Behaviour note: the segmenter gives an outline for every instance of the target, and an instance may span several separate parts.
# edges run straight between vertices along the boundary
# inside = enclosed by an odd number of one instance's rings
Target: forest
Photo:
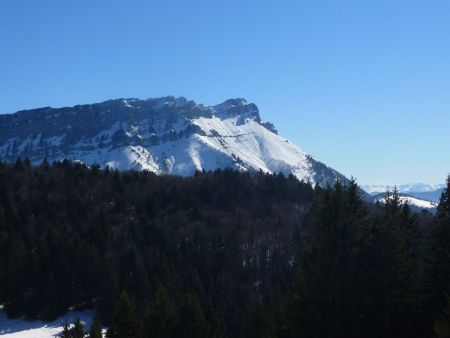
[[[10,317],[50,320],[71,310],[96,309],[95,325],[87,333],[80,321],[66,326],[61,336],[65,338],[100,337],[100,326],[108,327],[107,338],[176,338],[180,337],[241,338],[341,338],[381,337],[400,338],[450,337],[450,177],[434,216],[426,211],[417,214],[406,204],[402,204],[396,191],[387,191],[386,204],[365,202],[356,181],[321,187],[298,181],[294,176],[274,175],[261,172],[244,173],[226,169],[212,172],[197,172],[193,177],[159,176],[149,172],[120,171],[68,161],[31,165],[29,161],[19,159],[13,164],[0,163],[0,303]]]

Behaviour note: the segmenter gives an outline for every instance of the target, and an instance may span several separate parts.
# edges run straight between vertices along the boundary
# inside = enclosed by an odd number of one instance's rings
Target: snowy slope
[[[72,323],[78,318],[85,324],[85,329],[89,329],[95,313],[91,311],[85,311],[83,312],[71,312],[50,323],[46,323],[39,321],[29,321],[21,319],[8,319],[4,313],[0,311],[0,337],[5,338],[52,338],[61,333],[65,322]]]
[[[429,201],[410,196],[404,194],[400,194],[400,202],[402,203],[406,203],[411,206],[411,207],[417,211],[419,211],[424,209],[432,211],[436,210],[437,204],[431,201]],[[381,203],[385,203],[386,199],[385,200],[385,195],[386,194],[382,193],[375,196],[375,201],[377,201]]]
[[[289,141],[278,135],[272,123],[262,123],[257,106],[242,99],[232,99],[218,105],[209,107],[197,104],[184,98],[165,97],[150,100],[127,99],[112,100],[97,104],[62,108],[42,108],[0,116],[0,160],[14,162],[18,157],[27,158],[38,165],[45,157],[50,161],[68,159],[125,170],[130,169],[147,170],[160,174],[191,175],[197,170],[213,170],[219,168],[231,168],[242,171],[257,170],[272,173],[294,174],[298,179],[320,184],[333,183],[337,178],[346,181],[345,177],[317,160]]]

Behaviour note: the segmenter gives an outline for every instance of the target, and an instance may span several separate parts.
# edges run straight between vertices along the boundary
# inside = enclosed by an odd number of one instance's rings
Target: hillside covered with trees
[[[338,182],[332,187],[313,187],[290,176],[235,172],[230,170],[199,172],[193,177],[159,176],[148,172],[119,172],[65,161],[33,167],[28,161],[18,160],[14,165],[0,164],[0,301],[8,315],[49,320],[72,309],[97,309],[98,317],[90,336],[98,336],[100,323],[109,326],[107,337],[263,337],[448,337],[450,330],[450,305],[446,298],[450,293],[450,181],[443,194],[436,215],[412,212],[408,205],[402,205],[396,192],[389,193],[386,205],[370,205],[363,201],[356,183],[345,186]],[[66,329],[63,337],[78,337],[84,335],[78,322],[74,330]]]

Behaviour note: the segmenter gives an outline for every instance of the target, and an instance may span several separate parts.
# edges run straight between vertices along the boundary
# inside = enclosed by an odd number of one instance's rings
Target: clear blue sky
[[[215,104],[232,97],[243,97],[259,106],[262,118],[274,123],[281,134],[329,165],[349,176],[353,175],[362,183],[397,184],[411,182],[441,183],[450,171],[450,0],[342,0],[294,1],[180,0],[176,1],[112,0],[0,0],[0,114],[49,105],[55,107],[95,102],[118,97],[155,97],[169,95],[184,96],[206,104]]]

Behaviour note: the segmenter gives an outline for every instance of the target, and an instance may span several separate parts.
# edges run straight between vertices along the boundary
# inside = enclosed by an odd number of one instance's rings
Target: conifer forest
[[[159,176],[149,172],[119,171],[67,161],[34,165],[19,159],[15,164],[0,164],[0,301],[9,317],[51,320],[71,310],[96,310],[96,321],[89,330],[79,321],[66,325],[60,337],[101,337],[101,327],[107,327],[107,338],[226,338],[352,338],[371,337],[405,338],[450,337],[450,178],[435,213],[413,211],[408,204],[402,203],[396,190],[386,192],[386,203],[367,202],[355,181],[322,187],[299,181],[293,176],[274,175],[261,172],[238,172],[228,169],[196,173],[193,177]]]

